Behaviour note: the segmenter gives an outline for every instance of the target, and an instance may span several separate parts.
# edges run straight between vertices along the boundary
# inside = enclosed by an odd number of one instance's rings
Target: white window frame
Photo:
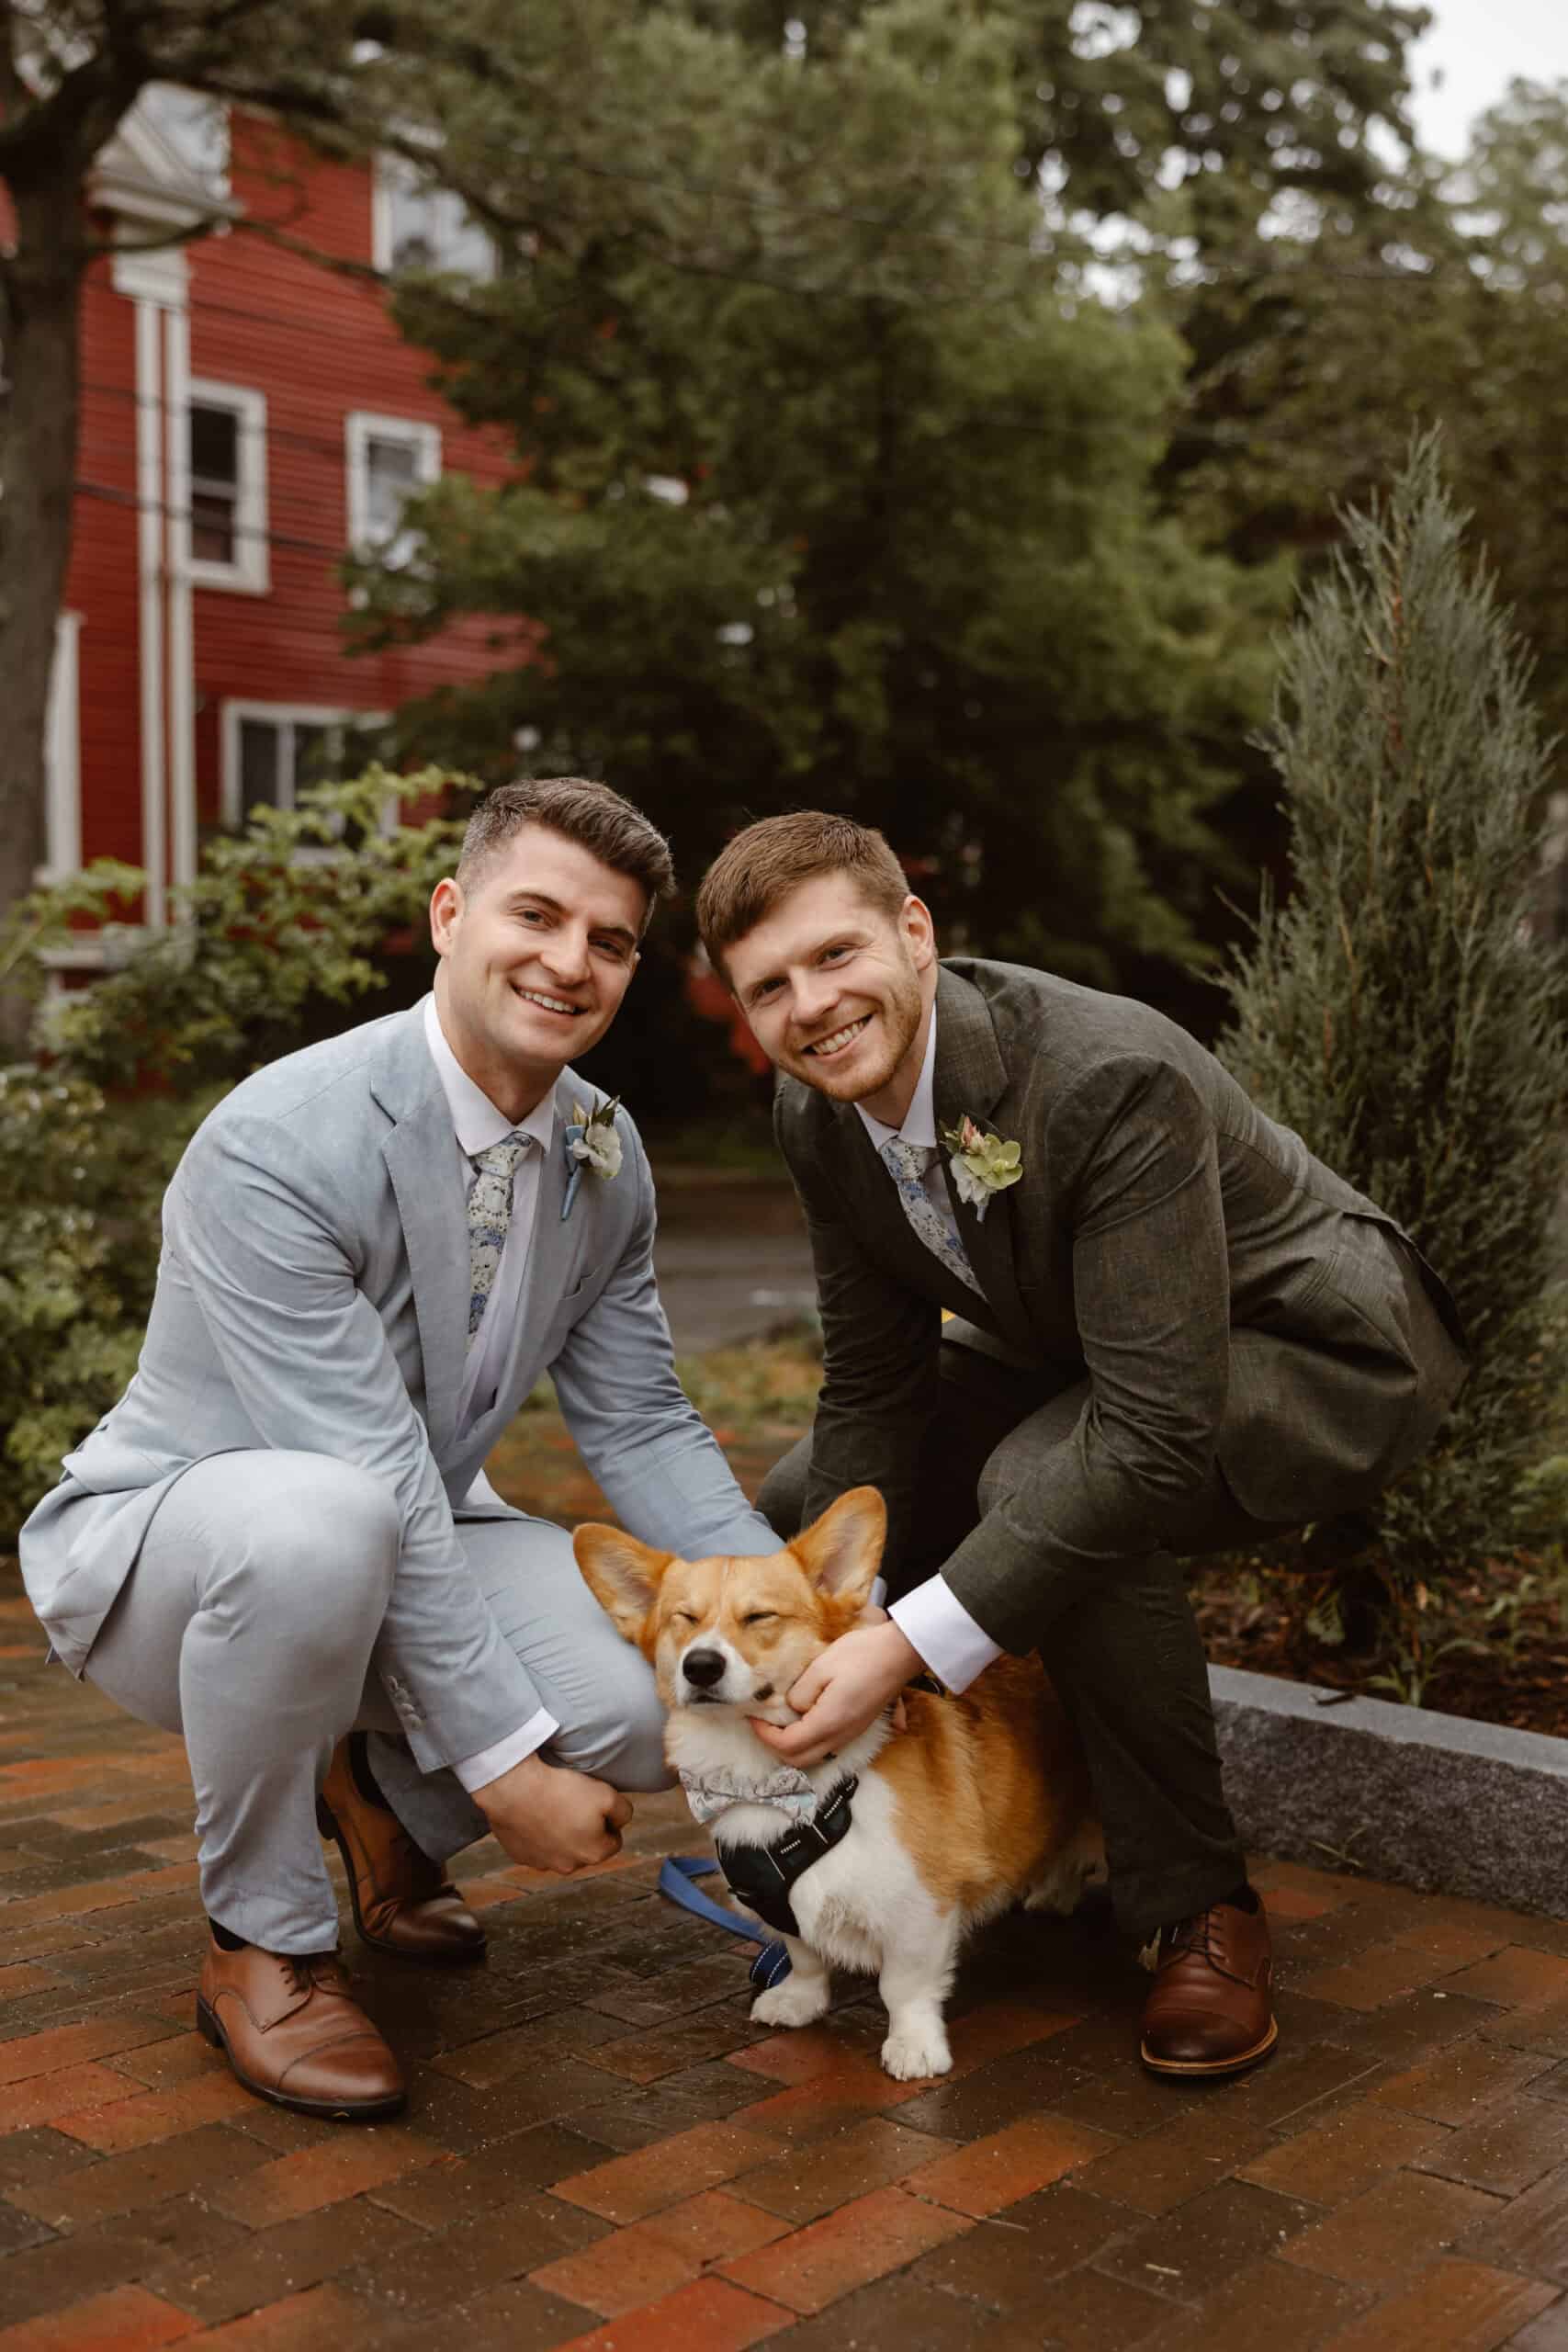
[[[235,553],[231,563],[191,557],[186,565],[192,583],[260,596],[270,593],[270,550],[268,536],[267,406],[265,395],[258,390],[194,377],[188,387],[190,404],[231,410],[237,419],[238,481],[234,516]]]
[[[368,467],[368,445],[372,439],[401,440],[415,452],[414,486],[423,488],[440,479],[442,470],[442,434],[434,423],[356,410],[345,417],[347,538],[351,550],[361,557],[396,563],[397,538],[380,547],[371,538]]]
[[[42,887],[62,882],[82,871],[81,822],[80,696],[79,637],[82,614],[63,609],[57,617],[50,681],[45,752],[45,864],[35,871],[35,881]]]
[[[367,728],[385,724],[387,714],[380,710],[225,699],[220,709],[220,820],[225,828],[238,830],[246,818],[242,798],[241,728],[244,720],[291,729],[295,726]],[[395,830],[400,804],[393,795],[381,820],[384,832]],[[283,810],[296,808],[292,759],[287,797],[276,804]],[[326,845],[299,851],[299,857],[309,859],[337,854]]]
[[[397,276],[394,250],[394,197],[406,190],[409,182],[420,179],[417,167],[402,154],[383,151],[375,155],[372,172],[371,240],[373,266],[381,276]],[[488,259],[483,270],[468,269],[461,273],[472,284],[489,283],[499,274],[499,256],[494,239],[477,222],[472,225],[484,240]],[[428,191],[433,198],[443,193],[458,201],[454,191],[441,189],[437,181],[431,181]],[[437,253],[434,266],[438,270],[447,267]]]

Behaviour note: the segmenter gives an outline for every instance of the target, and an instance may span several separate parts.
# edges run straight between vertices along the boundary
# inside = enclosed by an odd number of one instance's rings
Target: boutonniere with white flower
[[[571,1122],[566,1126],[564,1142],[568,1165],[568,1184],[561,1212],[562,1222],[570,1216],[585,1166],[602,1182],[613,1181],[619,1173],[623,1160],[623,1144],[615,1124],[620,1098],[596,1102],[591,1109],[574,1101]]]
[[[950,1165],[959,1200],[975,1207],[977,1221],[982,1221],[993,1195],[1018,1182],[1022,1174],[1021,1145],[990,1132],[984,1133],[966,1114],[955,1127],[942,1129],[942,1139],[950,1151]]]

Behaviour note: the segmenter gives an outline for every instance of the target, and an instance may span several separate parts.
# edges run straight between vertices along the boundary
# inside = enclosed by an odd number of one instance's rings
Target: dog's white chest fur
[[[940,1912],[895,1830],[893,1792],[879,1776],[868,1773],[861,1779],[852,1803],[852,1825],[845,1838],[805,1873],[793,1891],[792,1903],[806,1941],[829,1965],[880,1973],[889,1951],[931,1936],[938,1928]]]
[[[909,2080],[943,2073],[952,2064],[941,2012],[951,1981],[963,1924],[953,1910],[939,1906],[897,1835],[893,1792],[883,1779],[866,1769],[888,1735],[879,1723],[829,1764],[816,1767],[808,1776],[822,1800],[850,1773],[859,1774],[848,1833],[794,1883],[789,1896],[802,1936],[784,1938],[792,1973],[783,1984],[759,1996],[750,2014],[757,2022],[793,2026],[810,2022],[829,2007],[830,1966],[877,1974],[894,2015],[882,2059],[889,2071]],[[716,1713],[682,1713],[671,1719],[667,1745],[671,1762],[680,1770],[705,1774],[755,1772],[765,1753],[744,1724]],[[737,1804],[711,1822],[716,1845],[773,1844],[795,1825],[778,1806]]]

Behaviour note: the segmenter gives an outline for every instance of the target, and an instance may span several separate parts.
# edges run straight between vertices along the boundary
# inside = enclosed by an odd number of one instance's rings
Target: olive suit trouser
[[[1245,1858],[1223,1792],[1205,1657],[1178,1555],[1243,1548],[1276,1532],[1243,1512],[1216,1466],[1205,1487],[1187,1500],[1171,1548],[1120,1562],[1098,1592],[1059,1612],[1043,1631],[1039,1652],[1085,1748],[1105,1833],[1112,1899],[1119,1922],[1141,1939],[1224,1896],[1246,1877]],[[1068,1438],[1088,1400],[1088,1383],[1055,1390],[1047,1376],[1010,1368],[967,1347],[943,1341],[940,1441],[924,1448],[914,1513],[919,1551],[888,1564],[889,1598],[895,1600],[940,1568],[986,1510],[998,1507],[1021,1484],[1042,1449]],[[770,1473],[758,1500],[764,1516],[786,1538],[801,1526],[810,1470],[810,1434]]]

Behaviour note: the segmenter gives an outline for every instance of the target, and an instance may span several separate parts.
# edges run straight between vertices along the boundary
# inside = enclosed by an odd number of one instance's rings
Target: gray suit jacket
[[[495,1499],[464,1506],[490,1450],[540,1374],[549,1371],[582,1457],[625,1523],[649,1543],[689,1553],[772,1550],[776,1540],[743,1498],[715,1443],[679,1387],[650,1264],[656,1212],[648,1162],[630,1118],[618,1114],[625,1164],[609,1182],[585,1170],[565,1221],[566,1157],[561,1139],[541,1173],[525,1290],[507,1367],[489,1411],[460,1435],[455,1423],[467,1346],[468,1249],[449,1109],[415,1007],[278,1061],[243,1082],[200,1126],[165,1194],[160,1276],[138,1370],[126,1394],[78,1449],[22,1532],[21,1562],[30,1598],[62,1659],[78,1673],[167,1489],[191,1463],[233,1449],[291,1449],[328,1454],[372,1472],[396,1498],[404,1531],[400,1561],[375,1661],[424,1769],[473,1754],[518,1728],[541,1703],[468,1569],[454,1517],[512,1515]],[[555,1090],[559,1125],[592,1090],[568,1069]],[[324,1528],[314,1573],[332,1574],[332,1529]]]
[[[943,1306],[978,1326],[1004,1357],[1070,1385],[1089,1380],[1089,1404],[1070,1442],[1047,1448],[1025,1489],[984,1520],[942,1568],[954,1593],[994,1640],[1022,1650],[1054,1579],[1077,1584],[1107,1560],[1156,1549],[1168,1517],[1219,1467],[1243,1509],[1264,1522],[1293,1525],[1363,1505],[1423,1449],[1464,1379],[1462,1336],[1451,1301],[1397,1226],[1258,1109],[1210,1053],[1152,1009],[1018,967],[956,957],[939,974],[935,1104],[939,1132],[965,1114],[1021,1147],[1022,1180],[976,1213],[948,1190],[981,1298],[948,1272],[910,1227],[856,1110],[787,1080],[776,1098],[776,1129],[810,1224],[827,1350],[806,1510],[863,1480],[882,1487],[890,1506],[889,1561],[908,1540],[919,1465],[939,1408],[938,1345]],[[1413,1319],[1401,1252],[1437,1309]]]

